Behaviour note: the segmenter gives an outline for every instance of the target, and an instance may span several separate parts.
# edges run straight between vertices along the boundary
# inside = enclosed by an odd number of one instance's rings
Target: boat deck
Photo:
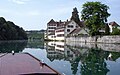
[[[0,54],[1,55],[0,58],[0,75],[42,75],[40,74],[45,75],[60,75],[59,73],[44,63],[41,62],[36,58],[29,54],[25,53],[15,53],[14,55],[10,53],[8,54]]]

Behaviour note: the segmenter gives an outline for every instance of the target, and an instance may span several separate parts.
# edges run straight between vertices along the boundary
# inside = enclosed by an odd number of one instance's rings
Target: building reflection
[[[47,53],[47,58],[51,61],[58,60],[62,60],[69,61],[71,64],[71,69],[73,72],[73,74],[77,74],[76,73],[78,69],[77,69],[81,58],[82,56],[87,54],[88,49],[86,48],[79,48],[71,46],[65,44],[65,42],[47,42],[49,43],[45,43],[46,47],[45,45]]]
[[[56,42],[52,41],[54,42],[50,42],[44,43],[47,45],[45,45],[47,53],[47,57],[52,63],[55,60],[62,60],[69,61],[69,62],[71,65],[71,70],[73,75],[76,75],[78,73],[78,69],[80,69],[80,71],[81,75],[97,75],[97,74],[101,75],[105,75],[110,71],[107,67],[107,65],[106,61],[116,61],[120,56],[120,52],[117,51],[119,50],[115,50],[113,53],[113,50],[108,50],[107,52],[106,47],[104,51],[103,48],[99,48],[98,45],[94,44],[89,45],[91,44],[90,43],[86,44],[88,43],[77,43],[73,42],[69,43],[61,42]],[[111,59],[108,59],[108,58],[110,55],[111,53]]]
[[[55,59],[58,60],[64,59],[64,52],[65,54],[64,49],[64,42],[48,42],[47,44],[46,42],[46,47],[47,55],[47,59],[48,57],[50,61],[54,61]]]

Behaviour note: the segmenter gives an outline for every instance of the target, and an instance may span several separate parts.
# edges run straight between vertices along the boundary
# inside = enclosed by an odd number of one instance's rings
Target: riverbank
[[[112,43],[119,44],[120,44],[120,35],[115,35],[113,36],[101,36],[87,37],[66,37],[66,42],[78,42],[91,43],[110,43],[114,44]]]

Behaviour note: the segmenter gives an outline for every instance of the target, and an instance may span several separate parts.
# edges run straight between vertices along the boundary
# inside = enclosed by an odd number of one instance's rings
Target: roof
[[[80,21],[78,25],[78,26],[83,27],[85,27],[85,25],[84,21]],[[76,23],[74,20],[69,20],[71,21],[68,21],[64,24],[67,25],[71,22],[74,21]]]
[[[65,27],[67,25],[71,22],[73,21],[71,20],[66,22],[65,23]]]
[[[57,23],[57,27],[59,28],[60,27],[64,27],[65,26],[65,22],[60,22],[62,21],[58,22]]]
[[[13,56],[10,52],[9,54],[2,54],[1,58],[0,56],[1,60],[0,69],[0,74],[3,75],[29,75],[27,74],[34,75],[41,75],[39,74],[46,75],[60,75],[60,74],[56,72],[58,71],[56,71],[44,63],[43,63],[39,60],[31,55],[26,53],[15,53]]]
[[[74,29],[70,34],[76,34],[80,32],[81,29],[82,31],[82,28],[76,28],[78,29]]]
[[[80,31],[83,30],[87,33],[90,31],[86,28],[77,28],[73,30],[70,34],[79,34]]]
[[[56,23],[52,18],[48,23],[48,24],[52,23]]]
[[[120,26],[114,21],[112,22],[110,22],[109,25],[114,26]]]
[[[80,25],[78,26],[82,27],[85,27],[85,22],[84,21],[80,21]]]

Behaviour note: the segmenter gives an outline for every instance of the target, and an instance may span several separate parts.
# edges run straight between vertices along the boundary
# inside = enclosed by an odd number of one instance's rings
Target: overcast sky
[[[104,4],[108,5],[110,7],[109,12],[110,14],[111,12],[111,16],[108,18],[108,22],[115,21],[119,24],[120,24],[120,0],[1,0],[0,3],[0,17],[4,17],[7,21],[12,21],[17,25],[21,27],[26,30],[37,30],[46,29],[47,23],[48,22],[53,18],[53,19],[57,21],[61,20],[65,21],[64,20],[70,19],[74,7],[78,7],[77,8],[79,12],[79,16],[81,15],[80,13],[82,9],[82,6],[85,2],[90,1],[99,1],[103,3]]]

